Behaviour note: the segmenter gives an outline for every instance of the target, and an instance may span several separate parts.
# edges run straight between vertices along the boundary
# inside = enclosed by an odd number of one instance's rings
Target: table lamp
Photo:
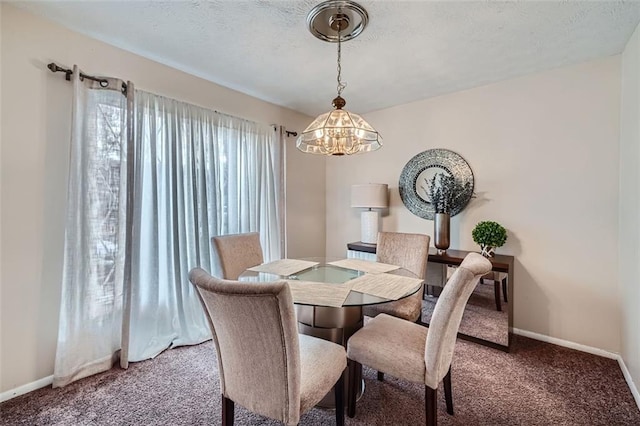
[[[379,218],[379,212],[372,209],[382,209],[388,207],[388,184],[371,184],[354,184],[351,188],[351,207],[356,208],[364,208],[369,210],[362,211],[361,216],[361,242],[366,243],[375,244],[377,241]]]

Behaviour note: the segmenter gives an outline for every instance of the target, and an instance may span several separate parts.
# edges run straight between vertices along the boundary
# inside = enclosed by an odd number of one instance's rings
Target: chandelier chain
[[[341,96],[342,91],[346,88],[346,84],[341,81],[341,32],[340,34],[341,29],[341,25],[339,25],[338,34],[338,45],[337,68],[337,90],[338,96]]]

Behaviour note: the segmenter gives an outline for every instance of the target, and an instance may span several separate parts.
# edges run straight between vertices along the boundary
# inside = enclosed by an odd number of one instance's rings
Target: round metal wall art
[[[399,193],[404,204],[412,213],[424,219],[433,220],[435,216],[435,208],[428,196],[428,183],[435,174],[442,173],[454,177],[456,182],[464,186],[465,190],[454,197],[451,207],[450,216],[455,216],[465,208],[473,195],[474,187],[474,177],[470,166],[458,153],[445,149],[431,149],[415,155],[403,168],[399,181]]]

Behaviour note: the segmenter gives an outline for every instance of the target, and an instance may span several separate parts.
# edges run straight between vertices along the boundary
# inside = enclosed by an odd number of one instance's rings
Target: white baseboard
[[[619,354],[601,349],[561,339],[520,329],[513,328],[513,333],[522,336],[568,348],[600,356],[611,359],[619,359]]]
[[[640,393],[632,378],[630,373],[622,357],[620,355],[618,358],[618,362],[622,371],[624,377],[637,404],[640,410]]]
[[[616,360],[621,368],[624,377],[638,407],[640,409],[640,394],[621,355],[620,354],[589,346],[532,332],[515,328],[512,328],[513,333],[522,336],[568,348]]]
[[[9,400],[13,398],[27,393],[44,387],[53,384],[53,375],[51,375],[32,382],[4,392],[0,396],[0,403]]]

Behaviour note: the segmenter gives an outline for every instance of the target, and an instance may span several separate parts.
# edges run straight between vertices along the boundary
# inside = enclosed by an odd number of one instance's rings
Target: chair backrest
[[[269,283],[253,283],[224,280],[213,277],[203,270],[196,267],[189,274],[190,281],[196,286],[209,321],[218,357],[221,391],[224,396],[252,411],[288,424],[297,424],[300,413],[300,350],[293,301],[288,285],[284,281]]]
[[[492,263],[478,253],[469,253],[447,282],[437,301],[430,323],[426,341],[425,352],[426,373],[425,384],[435,390],[446,374],[451,363],[457,334],[467,301],[481,277],[492,269]]]
[[[400,266],[414,273],[418,277],[424,279],[426,276],[426,272],[430,239],[429,235],[407,233],[385,232],[380,232],[378,235],[376,252],[377,254],[377,261]]]
[[[212,243],[217,254],[222,273],[224,279],[232,280],[236,280],[247,268],[259,265],[263,263],[263,253],[258,232],[251,233],[233,234],[212,237]]]

